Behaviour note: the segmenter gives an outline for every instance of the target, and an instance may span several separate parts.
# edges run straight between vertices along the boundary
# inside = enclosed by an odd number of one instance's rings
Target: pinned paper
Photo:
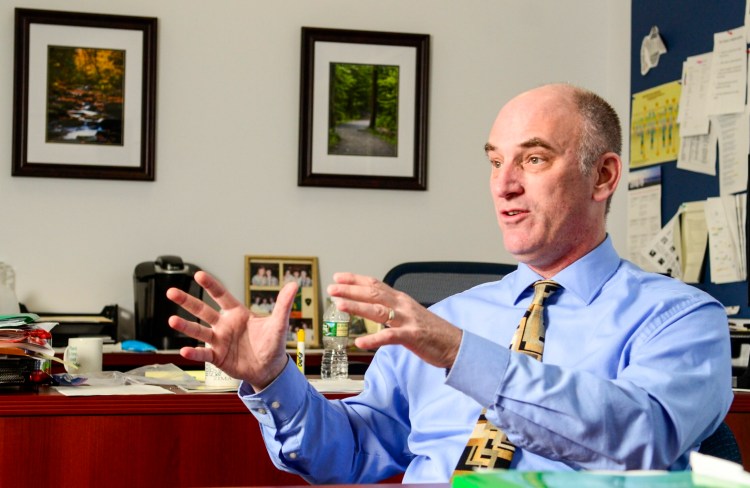
[[[746,280],[745,239],[745,216],[746,194],[718,197],[713,197],[706,200],[705,208],[709,239],[711,275],[711,282],[719,284],[742,281]]]
[[[682,275],[682,280],[687,283],[696,283],[700,282],[700,274],[704,260],[707,246],[708,237],[708,233],[704,209],[704,201],[697,201],[693,202],[686,202],[681,205],[681,237]]]
[[[712,176],[716,176],[717,146],[717,131],[712,131],[706,135],[690,136],[681,138],[680,149],[677,162],[677,168],[690,171],[701,173]]]
[[[744,27],[714,34],[714,47],[711,65],[708,92],[708,108],[708,115],[740,113],[744,111],[747,82],[747,46],[745,38],[745,31]]]
[[[641,255],[641,250],[651,243],[652,238],[661,230],[661,206],[662,192],[661,167],[657,165],[646,168],[628,172],[628,259],[647,271],[656,271],[645,257]]]
[[[646,248],[643,249],[643,256],[652,266],[657,271],[668,275],[678,279],[682,278],[681,254],[679,220],[679,212],[672,217],[672,218],[660,231]]]
[[[630,169],[653,164],[676,160],[679,152],[680,144],[680,131],[678,121],[679,106],[681,95],[681,85],[679,81],[674,81],[657,86],[633,95],[632,99]]]
[[[750,124],[747,113],[727,114],[712,117],[712,132],[716,131],[718,139],[720,166],[719,170],[720,196],[746,191],[748,178],[748,154],[750,150],[750,139],[748,135],[750,131]]]
[[[704,260],[708,237],[708,233],[704,211],[704,201],[684,202],[673,217],[659,232],[643,251],[644,258],[659,272],[664,273],[688,283],[699,283],[701,267]]]
[[[642,42],[640,54],[641,64],[641,74],[645,76],[650,69],[657,66],[661,55],[666,53],[667,51],[666,47],[659,33],[659,30],[657,26],[653,26],[647,36],[645,36]]]
[[[710,81],[712,53],[704,53],[704,54],[688,57],[683,64],[682,83],[682,88],[679,109],[680,132],[683,137],[690,136],[706,135],[709,131],[708,102],[708,93]]]

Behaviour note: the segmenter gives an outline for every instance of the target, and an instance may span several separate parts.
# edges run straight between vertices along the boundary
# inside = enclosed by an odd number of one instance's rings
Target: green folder
[[[29,324],[34,322],[39,319],[38,315],[34,313],[17,313],[19,314],[0,315],[0,327],[12,327]]]
[[[646,471],[614,473],[601,473],[580,471],[568,472],[529,472],[510,470],[498,470],[456,476],[452,482],[452,488],[609,488],[644,488],[648,487],[663,488],[734,488],[745,487],[749,485],[732,482],[695,474],[689,471],[669,472],[656,471],[652,473]]]

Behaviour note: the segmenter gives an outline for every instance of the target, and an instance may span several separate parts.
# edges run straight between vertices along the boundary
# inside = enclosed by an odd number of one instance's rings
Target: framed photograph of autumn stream
[[[27,176],[143,180],[155,180],[155,132],[157,18],[26,9],[16,8],[15,13],[15,62],[13,125],[13,176]]]
[[[299,163],[298,185],[385,189],[426,190],[428,81],[429,73],[429,35],[331,29],[302,27]]]

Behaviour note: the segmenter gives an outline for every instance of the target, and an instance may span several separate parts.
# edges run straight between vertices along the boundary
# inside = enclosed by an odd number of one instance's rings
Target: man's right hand
[[[226,290],[222,284],[206,272],[200,271],[195,274],[195,280],[213,299],[220,307],[219,312],[197,298],[177,288],[170,288],[167,292],[168,298],[211,327],[206,327],[194,321],[188,321],[178,316],[172,316],[169,320],[170,327],[202,342],[208,343],[211,347],[183,347],[179,352],[185,358],[201,362],[211,362],[233,378],[241,379],[250,384],[256,391],[260,391],[273,381],[283,370],[287,363],[286,342],[290,313],[297,288],[297,283],[288,283],[279,292],[276,303],[270,316],[258,316],[254,314]]]

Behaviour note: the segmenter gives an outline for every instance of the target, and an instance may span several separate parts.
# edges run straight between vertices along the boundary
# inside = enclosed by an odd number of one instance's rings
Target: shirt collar
[[[567,292],[571,292],[586,304],[590,304],[599,293],[606,282],[616,271],[620,264],[620,258],[613,246],[609,234],[602,243],[587,254],[562,270],[551,279],[559,283]],[[523,263],[519,263],[517,271],[514,275],[514,280],[511,284],[511,290],[515,305],[524,297],[524,293],[534,282],[543,278]]]

